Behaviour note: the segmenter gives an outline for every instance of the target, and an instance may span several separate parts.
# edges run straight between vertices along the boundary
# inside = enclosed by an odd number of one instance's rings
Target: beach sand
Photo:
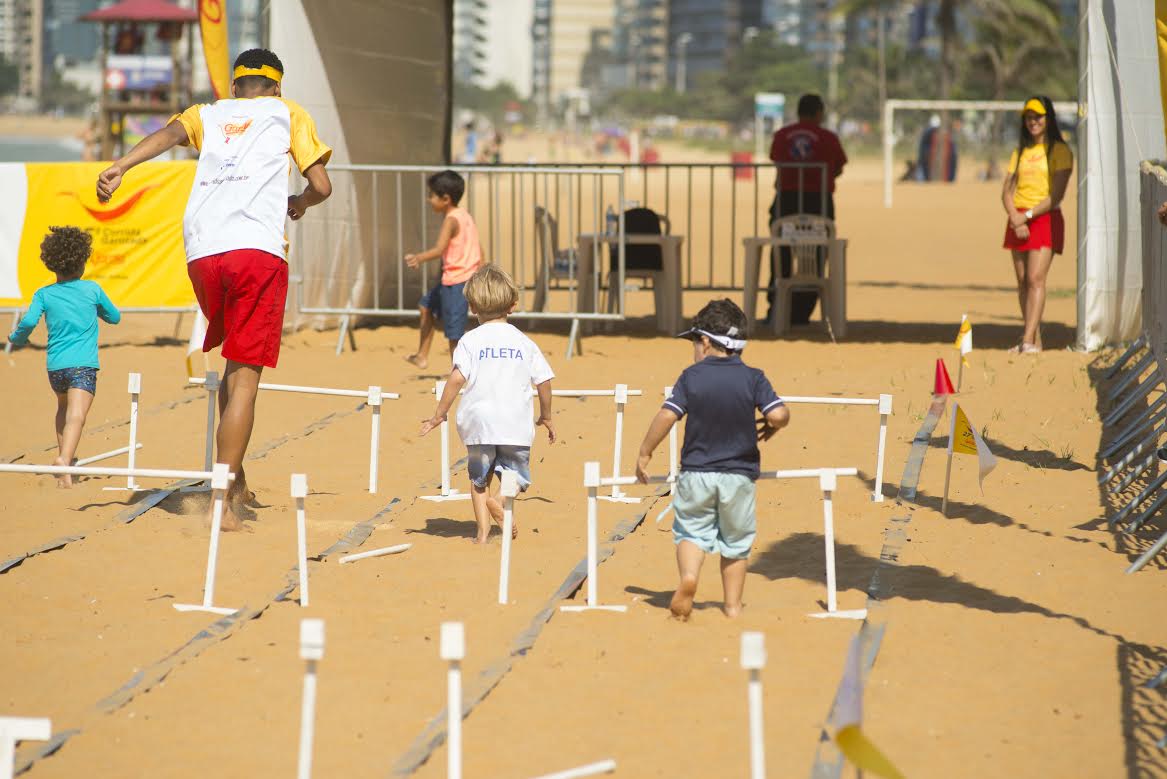
[[[316,776],[385,776],[406,759],[445,702],[444,664],[438,657],[439,624],[450,619],[466,623],[465,690],[470,697],[510,668],[464,722],[466,776],[524,778],[612,756],[626,777],[743,776],[748,770],[745,674],[737,662],[742,630],[766,633],[765,738],[771,776],[808,776],[857,622],[808,618],[824,607],[823,519],[818,489],[809,482],[759,482],[758,534],[739,621],[722,616],[716,561],[707,562],[692,620],[671,621],[666,604],[676,581],[669,521],[654,522],[668,501],[651,488],[629,488],[641,504],[600,504],[600,537],[644,514],[598,571],[600,602],[628,605],[628,613],[559,613],[553,595],[585,553],[584,461],[611,466],[613,403],[607,398],[555,401],[560,444],[537,440],[531,457],[535,485],[515,504],[520,533],[512,552],[510,604],[497,605],[499,542],[475,548],[469,503],[419,501],[438,486],[437,434],[418,440],[417,425],[432,412],[436,368],[420,376],[402,359],[417,343],[414,329],[398,325],[357,330],[358,351],[334,356],[335,333],[304,331],[285,337],[280,367],[264,374],[267,381],[354,388],[377,384],[402,396],[385,404],[379,493],[367,494],[369,415],[358,400],[268,393],[262,397],[247,470],[262,505],[249,532],[222,536],[215,601],[259,616],[222,621],[170,607],[201,598],[207,539],[198,495],[166,502],[125,525],[116,518],[140,497],[101,490],[121,480],[91,478],[64,492],[49,477],[3,476],[0,560],[63,536],[86,533],[85,539],[33,557],[0,575],[0,715],[51,716],[55,733],[78,729],[57,753],[36,762],[29,776],[288,776],[295,768],[303,663],[298,658],[298,620],[311,615],[327,621],[316,722]],[[1139,687],[1167,661],[1167,633],[1157,609],[1167,585],[1159,563],[1132,577],[1122,571],[1144,540],[1118,542],[1102,520],[1110,510],[1097,485],[1099,355],[1074,352],[1074,257],[1059,257],[1052,267],[1042,355],[1008,355],[1021,330],[1011,262],[1003,250],[998,183],[898,187],[896,208],[883,210],[877,163],[854,165],[839,184],[840,233],[849,240],[849,335],[833,345],[817,323],[782,340],[758,333],[744,354],[786,395],[896,396],[888,437],[886,502],[870,502],[878,419],[871,408],[794,407],[790,427],[762,448],[763,468],[858,467],[861,478],[842,478],[833,501],[840,609],[862,608],[891,526],[907,534],[895,564],[881,569],[883,641],[866,686],[864,729],[908,777],[1167,775],[1167,761],[1153,745],[1166,712],[1159,693]],[[143,373],[140,465],[195,468],[203,462],[204,392],[184,385],[184,337],[174,341],[170,319],[129,315],[121,326],[103,329],[102,374],[81,455],[124,445],[127,433],[126,371]],[[581,356],[566,361],[566,329],[545,324],[531,334],[556,369],[559,388],[601,388],[624,382],[645,393],[629,402],[622,465],[626,473],[662,394],[692,357],[688,344],[651,333],[648,293],[629,293],[629,332],[588,336]],[[979,491],[974,457],[955,460],[948,519],[939,514],[948,416],[933,433],[915,502],[895,501],[910,445],[929,408],[935,359],[943,356],[956,379],[956,325],[968,313],[976,340],[960,400],[1001,461]],[[26,348],[3,366],[3,461],[50,462],[53,405],[40,348]],[[336,553],[311,563],[311,607],[276,598],[294,578],[296,535],[288,474],[308,474],[308,549],[320,554],[362,521],[375,526],[359,550],[412,542],[405,554],[339,566]],[[446,748],[438,746],[416,776],[444,776]],[[543,627],[531,648],[512,652],[517,637],[533,623]],[[691,317],[711,294],[688,293],[684,312]],[[1075,208],[1072,196],[1064,206],[1072,238]]]

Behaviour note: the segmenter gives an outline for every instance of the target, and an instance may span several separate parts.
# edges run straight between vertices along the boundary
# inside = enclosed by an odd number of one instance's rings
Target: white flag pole
[[[948,441],[945,480],[942,504],[942,514],[947,518],[947,508],[951,471],[954,449],[954,444],[955,424],[959,408],[959,404],[955,402],[950,414],[950,433]]]

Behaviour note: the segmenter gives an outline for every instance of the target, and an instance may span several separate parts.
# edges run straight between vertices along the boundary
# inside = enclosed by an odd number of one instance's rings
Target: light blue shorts
[[[520,490],[525,491],[531,482],[529,465],[530,447],[507,445],[467,445],[467,470],[472,483],[480,489],[485,489],[491,473],[501,474],[504,469],[516,472]]]
[[[754,481],[745,475],[719,472],[681,472],[678,477],[673,498],[674,518],[673,528],[674,542],[690,541],[708,554],[718,553],[724,558],[737,559],[748,557],[756,535],[756,498]]]

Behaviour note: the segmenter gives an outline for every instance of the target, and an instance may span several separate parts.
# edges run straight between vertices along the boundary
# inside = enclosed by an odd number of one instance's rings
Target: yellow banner
[[[216,99],[229,98],[231,81],[228,40],[227,0],[199,0],[199,19],[205,59],[213,91]]]
[[[187,275],[182,230],[183,213],[193,183],[195,162],[147,162],[128,174],[113,201],[103,205],[96,200],[96,179],[107,163],[29,163],[24,166],[27,179],[27,197],[16,257],[15,282],[3,288],[19,290],[19,297],[0,298],[0,306],[27,306],[36,290],[55,281],[55,275],[45,268],[40,258],[40,245],[50,226],[77,226],[93,235],[92,253],[83,277],[98,283],[118,307],[187,307],[196,301]],[[16,236],[0,236],[0,240],[15,241]]]

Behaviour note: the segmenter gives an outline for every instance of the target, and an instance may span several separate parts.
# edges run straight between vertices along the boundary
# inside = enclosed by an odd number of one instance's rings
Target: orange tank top
[[[445,286],[452,286],[467,281],[481,265],[482,261],[479,236],[475,222],[468,212],[461,208],[454,208],[448,214],[457,220],[458,228],[457,234],[451,239],[443,256],[443,268],[441,284]]]

